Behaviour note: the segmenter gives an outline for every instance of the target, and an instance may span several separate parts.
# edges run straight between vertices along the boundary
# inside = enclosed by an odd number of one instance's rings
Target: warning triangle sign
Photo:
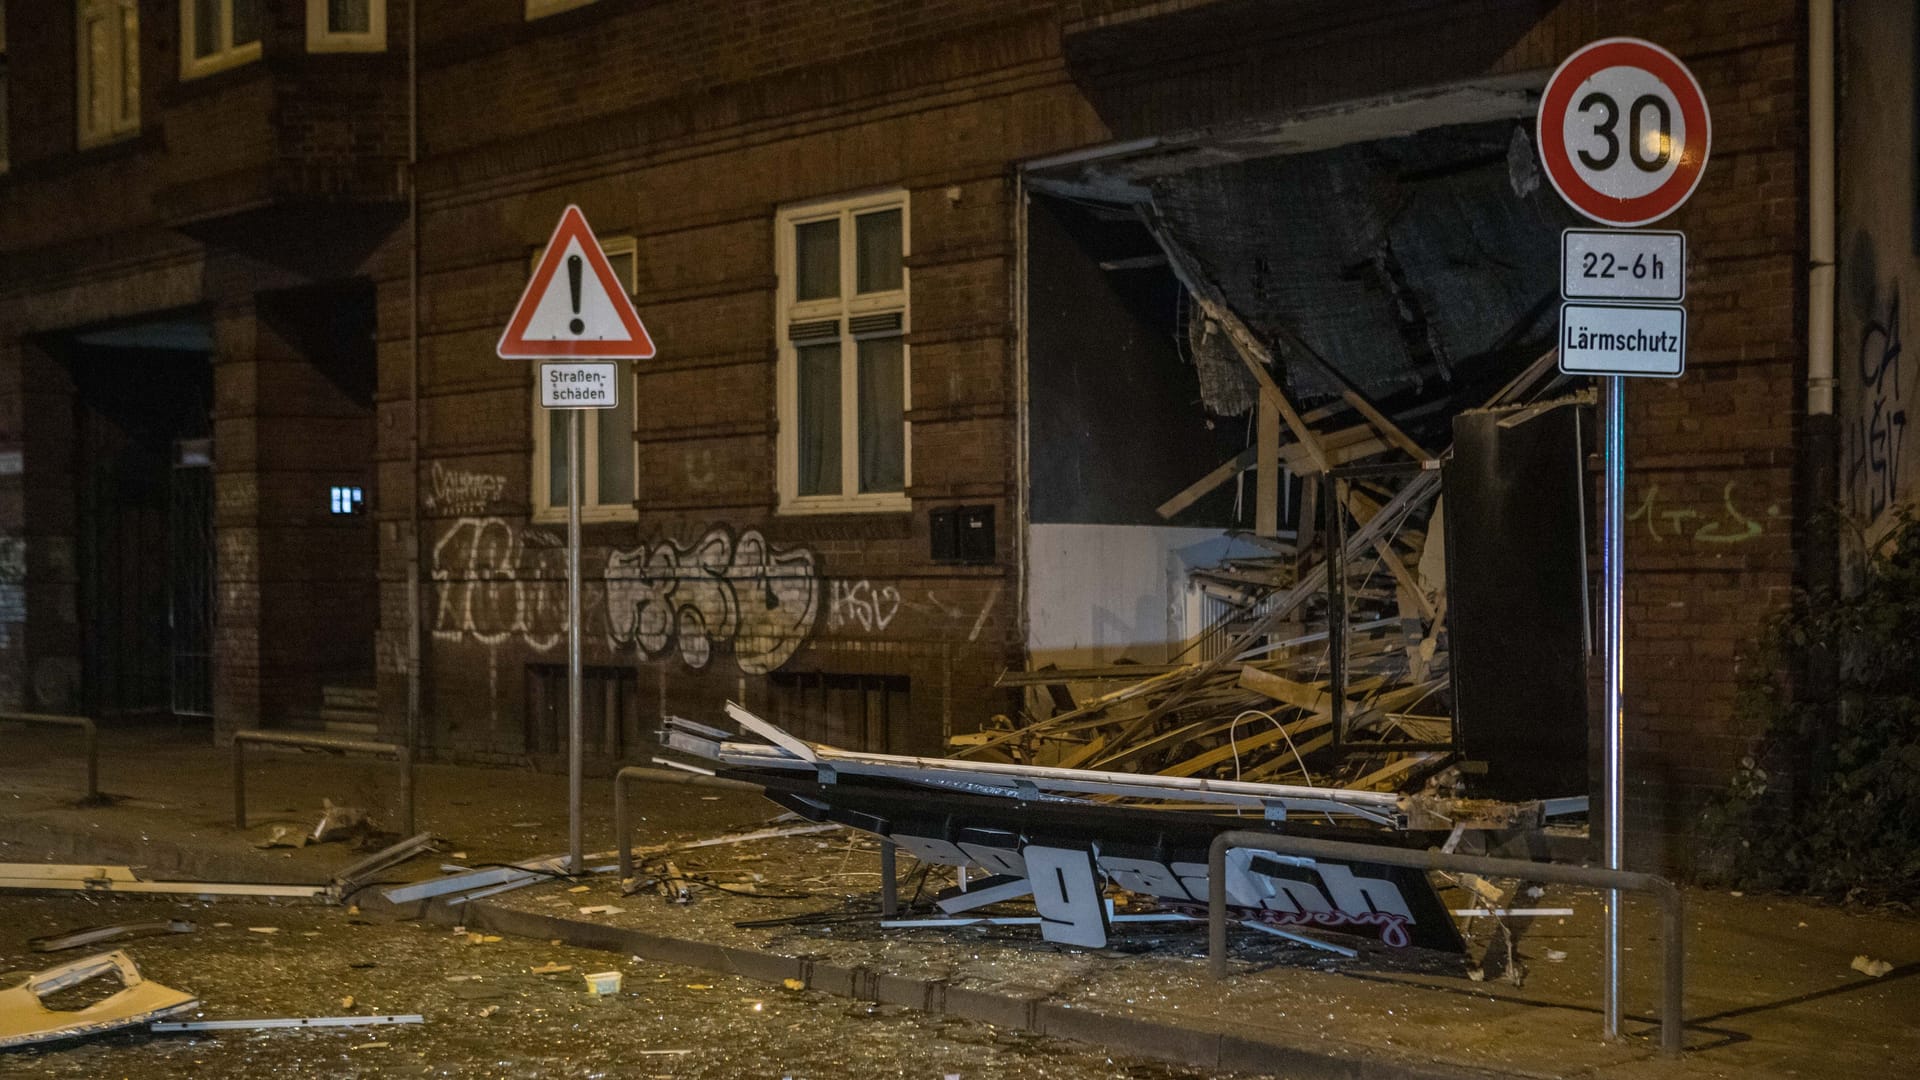
[[[499,356],[509,359],[593,358],[644,359],[654,356],[655,346],[579,207],[567,206],[496,348]]]

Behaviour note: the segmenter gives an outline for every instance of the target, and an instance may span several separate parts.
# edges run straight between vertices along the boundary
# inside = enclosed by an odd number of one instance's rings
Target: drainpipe
[[[1834,415],[1835,381],[1834,323],[1836,286],[1835,105],[1835,0],[1809,0],[1808,49],[1808,276],[1806,422],[1799,471],[1803,484],[1799,504],[1802,585],[1810,593],[1835,593],[1839,584],[1839,535],[1835,518],[1838,500],[1838,424]],[[1804,731],[1809,769],[1791,769],[1792,774],[1810,773],[1794,783],[1795,802],[1802,804],[1812,791],[1810,780],[1828,772],[1835,720],[1833,701],[1837,680],[1837,659],[1816,644],[1801,675],[1804,680],[1803,700],[1816,704]]]
[[[420,347],[420,230],[417,173],[419,159],[418,70],[417,55],[418,7],[422,0],[408,0],[408,159],[407,170],[409,249],[409,462],[411,482],[410,517],[406,588],[408,615],[407,673],[408,681],[406,748],[417,752],[420,746],[422,686],[422,599],[420,590],[422,533],[420,408],[421,386]]]

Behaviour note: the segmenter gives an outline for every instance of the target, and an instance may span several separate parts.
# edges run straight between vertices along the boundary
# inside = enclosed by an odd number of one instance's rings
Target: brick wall
[[[560,662],[557,530],[531,521],[531,365],[493,356],[498,329],[561,208],[578,202],[601,233],[636,237],[639,306],[661,349],[636,377],[640,509],[636,518],[586,529],[588,663],[633,668],[650,709],[709,715],[727,695],[766,705],[775,690],[722,653],[704,667],[641,647],[609,620],[605,568],[617,556],[757,533],[778,552],[805,552],[819,574],[810,629],[787,668],[909,676],[914,716],[901,745],[924,750],[1008,704],[988,686],[1021,645],[1017,543],[1014,163],[1037,156],[1473,76],[1539,74],[1583,42],[1616,33],[1650,37],[1689,60],[1715,109],[1716,149],[1698,194],[1670,224],[1691,234],[1692,359],[1686,380],[1633,386],[1630,396],[1629,759],[1638,860],[1682,861],[1690,813],[1744,743],[1730,706],[1747,637],[1794,584],[1802,339],[1803,11],[1793,0],[1380,3],[1359,14],[1348,4],[1178,0],[760,2],[603,2],[527,23],[522,0],[481,0],[422,8],[420,476],[413,475],[406,234],[381,218],[345,266],[310,267],[279,249],[338,226],[329,209],[208,230],[266,176],[264,198],[390,199],[405,138],[394,90],[406,10],[392,2],[387,55],[301,58],[297,4],[276,5],[268,63],[180,87],[173,5],[144,0],[143,137],[89,154],[72,154],[71,14],[57,5],[10,5],[15,172],[0,182],[0,411],[0,455],[27,440],[33,401],[14,387],[32,367],[30,335],[186,307],[210,311],[218,355],[222,711],[258,717],[286,651],[266,640],[265,581],[325,545],[284,516],[306,499],[315,453],[348,434],[324,408],[289,417],[264,410],[260,378],[276,368],[256,322],[256,293],[365,272],[376,283],[377,375],[370,434],[378,550],[378,667],[387,725],[404,722],[408,563],[421,562],[430,743],[449,755],[504,761],[524,753],[526,666]],[[913,512],[808,518],[777,514],[773,217],[783,203],[893,186],[911,193]],[[27,536],[29,654],[57,656],[61,631],[36,613],[60,610],[59,509],[30,494],[60,455],[50,438],[16,483],[0,475],[0,529]],[[928,557],[928,511],[957,503],[995,508],[1000,543],[992,567],[938,567]],[[31,682],[34,658],[0,651],[17,687]],[[162,224],[194,216],[187,236]]]

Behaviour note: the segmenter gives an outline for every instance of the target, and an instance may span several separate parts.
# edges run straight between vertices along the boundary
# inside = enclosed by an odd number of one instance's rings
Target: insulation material
[[[1570,222],[1566,209],[1536,184],[1517,184],[1509,157],[1517,127],[1509,122],[1433,129],[1408,136],[1299,155],[1270,157],[1185,172],[1153,181],[1153,203],[1248,324],[1270,341],[1289,328],[1371,398],[1382,399],[1453,380],[1461,366],[1518,343],[1544,344],[1552,332],[1551,304],[1558,231]],[[1278,377],[1291,392],[1308,401],[1338,389],[1309,365],[1287,362]]]

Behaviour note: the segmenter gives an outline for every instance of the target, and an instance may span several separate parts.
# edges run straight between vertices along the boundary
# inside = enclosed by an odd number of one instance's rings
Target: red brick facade
[[[532,521],[532,365],[493,355],[500,328],[561,208],[578,203],[600,235],[636,239],[636,300],[660,351],[637,369],[637,518],[585,527],[586,658],[617,713],[600,748],[629,756],[662,710],[707,719],[726,697],[775,713],[794,686],[735,664],[720,625],[705,669],[639,647],[609,619],[609,562],[710,540],[729,553],[757,534],[776,552],[804,552],[817,573],[810,612],[782,672],[907,678],[906,716],[893,718],[888,747],[924,753],[1009,706],[993,677],[1022,661],[1018,163],[1040,156],[1489,74],[1541,77],[1568,51],[1601,35],[1646,36],[1688,60],[1714,108],[1714,154],[1696,196],[1667,226],[1690,233],[1692,338],[1687,378],[1634,386],[1629,399],[1629,813],[1649,859],[1680,861],[1689,812],[1745,745],[1731,709],[1742,647],[1793,586],[1804,346],[1804,10],[1789,0],[1401,3],[1300,5],[1283,25],[1241,0],[1020,0],[707,3],[606,0],[529,22],[522,0],[423,5],[419,27],[419,385],[414,386],[404,197],[406,0],[388,0],[388,53],[304,56],[299,3],[277,1],[264,62],[180,86],[173,4],[143,2],[143,131],[126,145],[72,152],[72,21],[52,6],[8,2],[14,173],[0,180],[0,445],[24,451],[24,472],[0,479],[0,528],[25,540],[25,609],[0,651],[5,704],[54,709],[73,646],[71,514],[59,495],[64,458],[46,335],[190,309],[212,329],[219,601],[215,712],[223,728],[279,722],[347,660],[313,658],[342,627],[378,623],[361,664],[376,675],[384,729],[406,726],[409,555],[421,565],[424,742],[440,755],[502,763],[550,754],[541,671],[564,663],[561,528]],[[799,516],[778,512],[774,214],[792,202],[895,187],[909,193],[912,512]],[[261,310],[314,285],[370,280],[377,377],[365,408],[327,389],[328,349],[302,344],[289,365]],[[371,440],[363,464],[378,562],[330,557],[346,541],[310,516],[316,485],[355,440]],[[939,565],[929,558],[929,512],[958,505],[993,507],[997,537],[991,566]],[[341,615],[356,564],[378,573],[377,616]],[[1098,28],[1099,48],[1068,56]]]

